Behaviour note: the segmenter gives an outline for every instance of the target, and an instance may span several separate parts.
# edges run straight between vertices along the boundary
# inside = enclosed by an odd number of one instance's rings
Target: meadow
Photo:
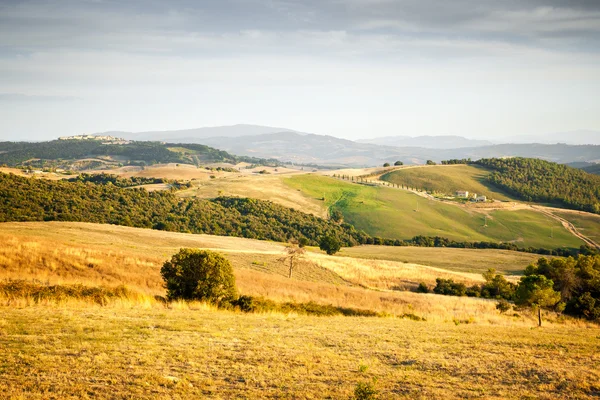
[[[600,394],[600,344],[597,327],[586,322],[545,312],[543,328],[536,328],[535,316],[526,309],[500,314],[491,300],[415,293],[403,290],[422,280],[432,285],[437,276],[472,284],[483,280],[478,271],[470,269],[482,255],[487,267],[506,268],[513,262],[523,268],[527,255],[505,251],[420,248],[412,256],[417,263],[374,259],[375,245],[342,250],[342,256],[329,256],[312,247],[298,264],[292,279],[287,278],[287,265],[277,260],[284,254],[284,244],[230,237],[185,234],[108,225],[62,222],[0,223],[0,281],[19,278],[40,285],[75,284],[116,290],[124,284],[123,295],[100,303],[82,298],[52,298],[12,297],[0,291],[0,392],[3,398],[244,398],[291,398],[322,399],[355,398],[355,391],[364,388],[377,392],[377,398],[588,398]],[[388,317],[322,317],[274,312],[250,314],[218,309],[198,301],[165,303],[155,296],[165,296],[159,266],[182,246],[217,250],[232,262],[239,292],[280,302],[310,302],[382,312]],[[465,267],[433,268],[443,257],[465,262]],[[398,253],[385,253],[384,257],[409,257]],[[404,249],[380,247],[386,251]]]
[[[600,244],[600,216],[595,214],[572,211],[564,210],[566,211],[558,211],[558,209],[553,209],[553,213],[565,219],[573,224],[577,230],[587,237]]]
[[[274,314],[243,314],[215,310],[206,306],[189,304],[171,308],[64,306],[3,307],[0,319],[0,344],[4,352],[0,362],[0,391],[4,398],[52,399],[84,398],[240,398],[351,399],[359,387],[368,387],[377,392],[377,398],[448,398],[524,399],[592,398],[600,393],[600,348],[597,329],[558,325],[535,329],[511,326],[421,322],[390,318],[320,317]]]
[[[490,174],[491,171],[482,167],[474,165],[438,165],[436,166],[423,166],[412,168],[402,168],[383,175],[381,179],[388,182],[439,194],[453,196],[457,190],[464,190],[486,196],[491,199],[502,200],[514,200],[504,192],[490,185],[485,181],[485,177]]]
[[[522,247],[536,247],[555,248],[564,246],[574,248],[584,243],[571,234],[557,221],[539,212],[528,210],[477,210],[427,199],[407,191],[386,187],[372,187],[312,174],[307,174],[286,178],[285,183],[315,200],[321,200],[326,208],[341,210],[345,221],[373,236],[388,238],[409,239],[417,235],[446,237],[458,241],[472,241],[513,242]]]

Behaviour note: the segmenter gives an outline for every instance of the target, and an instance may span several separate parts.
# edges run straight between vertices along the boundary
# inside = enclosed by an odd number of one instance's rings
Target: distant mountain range
[[[357,142],[399,147],[417,147],[437,149],[451,149],[492,145],[493,142],[486,140],[469,139],[461,136],[420,136],[416,137],[404,136],[388,136],[369,139],[363,139],[357,140]]]
[[[575,145],[584,145],[589,144],[596,145],[600,145],[600,131],[584,130],[578,130],[576,131],[562,132],[552,133],[544,135],[526,135],[510,136],[503,140],[495,140],[494,143],[535,143],[554,144],[561,143]]]
[[[130,140],[147,141],[159,141],[189,143],[199,143],[198,140],[207,138],[218,137],[237,137],[257,135],[281,132],[296,132],[290,129],[246,124],[237,124],[239,125],[212,127],[206,127],[193,129],[160,131],[133,132],[117,131],[109,131],[95,134],[95,135],[114,136]]]
[[[273,158],[281,161],[306,164],[311,163],[323,165],[356,166],[371,166],[400,160],[407,164],[423,163],[427,160],[439,161],[456,158],[508,157],[512,156],[533,157],[561,163],[600,161],[600,145],[577,145],[555,144],[533,143],[493,144],[489,141],[470,139],[458,136],[422,136],[413,138],[406,136],[392,136],[354,141],[329,136],[298,132],[290,129],[253,125],[235,125],[229,126],[169,131],[138,132],[138,133],[114,131],[100,133],[132,140],[147,140],[177,143],[200,143],[236,154],[264,158]],[[578,140],[589,136],[595,132],[586,131],[578,135],[571,136]],[[561,136],[571,137],[568,134],[555,134]]]

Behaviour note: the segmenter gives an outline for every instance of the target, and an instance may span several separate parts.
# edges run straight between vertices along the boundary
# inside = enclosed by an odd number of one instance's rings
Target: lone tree
[[[390,163],[387,163],[387,162],[383,164],[383,167],[390,167]]]
[[[339,251],[341,247],[341,244],[339,240],[334,236],[325,236],[321,238],[319,246],[321,250],[326,251],[327,255],[332,255]]]
[[[553,307],[557,305],[561,298],[560,294],[553,289],[554,284],[552,280],[542,275],[529,275],[521,278],[515,293],[515,304],[522,306],[529,306],[538,311],[538,326],[542,326],[541,307]]]
[[[169,260],[164,263],[161,272],[167,291],[167,298],[172,299],[199,300],[207,301],[219,305],[233,300],[237,298],[235,279],[231,265],[228,260],[216,252],[186,248],[183,248]]]
[[[402,166],[403,164],[403,162],[401,161],[396,161],[394,164],[394,166]]]
[[[295,268],[298,259],[299,259],[304,255],[306,251],[303,246],[300,246],[299,241],[292,239],[289,244],[285,249],[286,255],[283,257],[277,260],[283,262],[289,261],[289,272],[288,277],[292,278],[294,268]]]

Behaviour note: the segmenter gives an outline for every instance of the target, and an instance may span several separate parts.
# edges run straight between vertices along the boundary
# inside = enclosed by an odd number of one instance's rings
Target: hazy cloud
[[[7,130],[25,133],[32,129],[31,116],[34,112],[53,135],[111,129],[150,130],[245,122],[286,126],[294,129],[349,136],[368,136],[372,128],[386,134],[434,134],[449,133],[473,135],[564,130],[600,128],[600,106],[595,98],[600,91],[600,1],[519,0],[230,0],[212,1],[106,0],[88,1],[6,0],[0,2],[0,89],[0,103],[13,105],[0,110],[0,137]],[[80,99],[75,116],[64,99]],[[51,113],[46,105],[53,102]]]

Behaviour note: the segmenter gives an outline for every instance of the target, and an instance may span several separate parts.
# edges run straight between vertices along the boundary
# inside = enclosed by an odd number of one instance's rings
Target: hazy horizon
[[[170,2],[132,1],[125,4],[102,0],[50,2],[32,1],[0,1],[0,140],[43,140],[64,136],[107,131],[160,131],[243,124],[271,126],[355,140],[387,136],[422,136],[455,135],[475,139],[496,141],[520,135],[536,135],[583,130],[600,131],[600,3],[595,1],[513,0],[504,2],[458,1],[329,0],[315,1],[273,0],[202,2],[179,0]]]

